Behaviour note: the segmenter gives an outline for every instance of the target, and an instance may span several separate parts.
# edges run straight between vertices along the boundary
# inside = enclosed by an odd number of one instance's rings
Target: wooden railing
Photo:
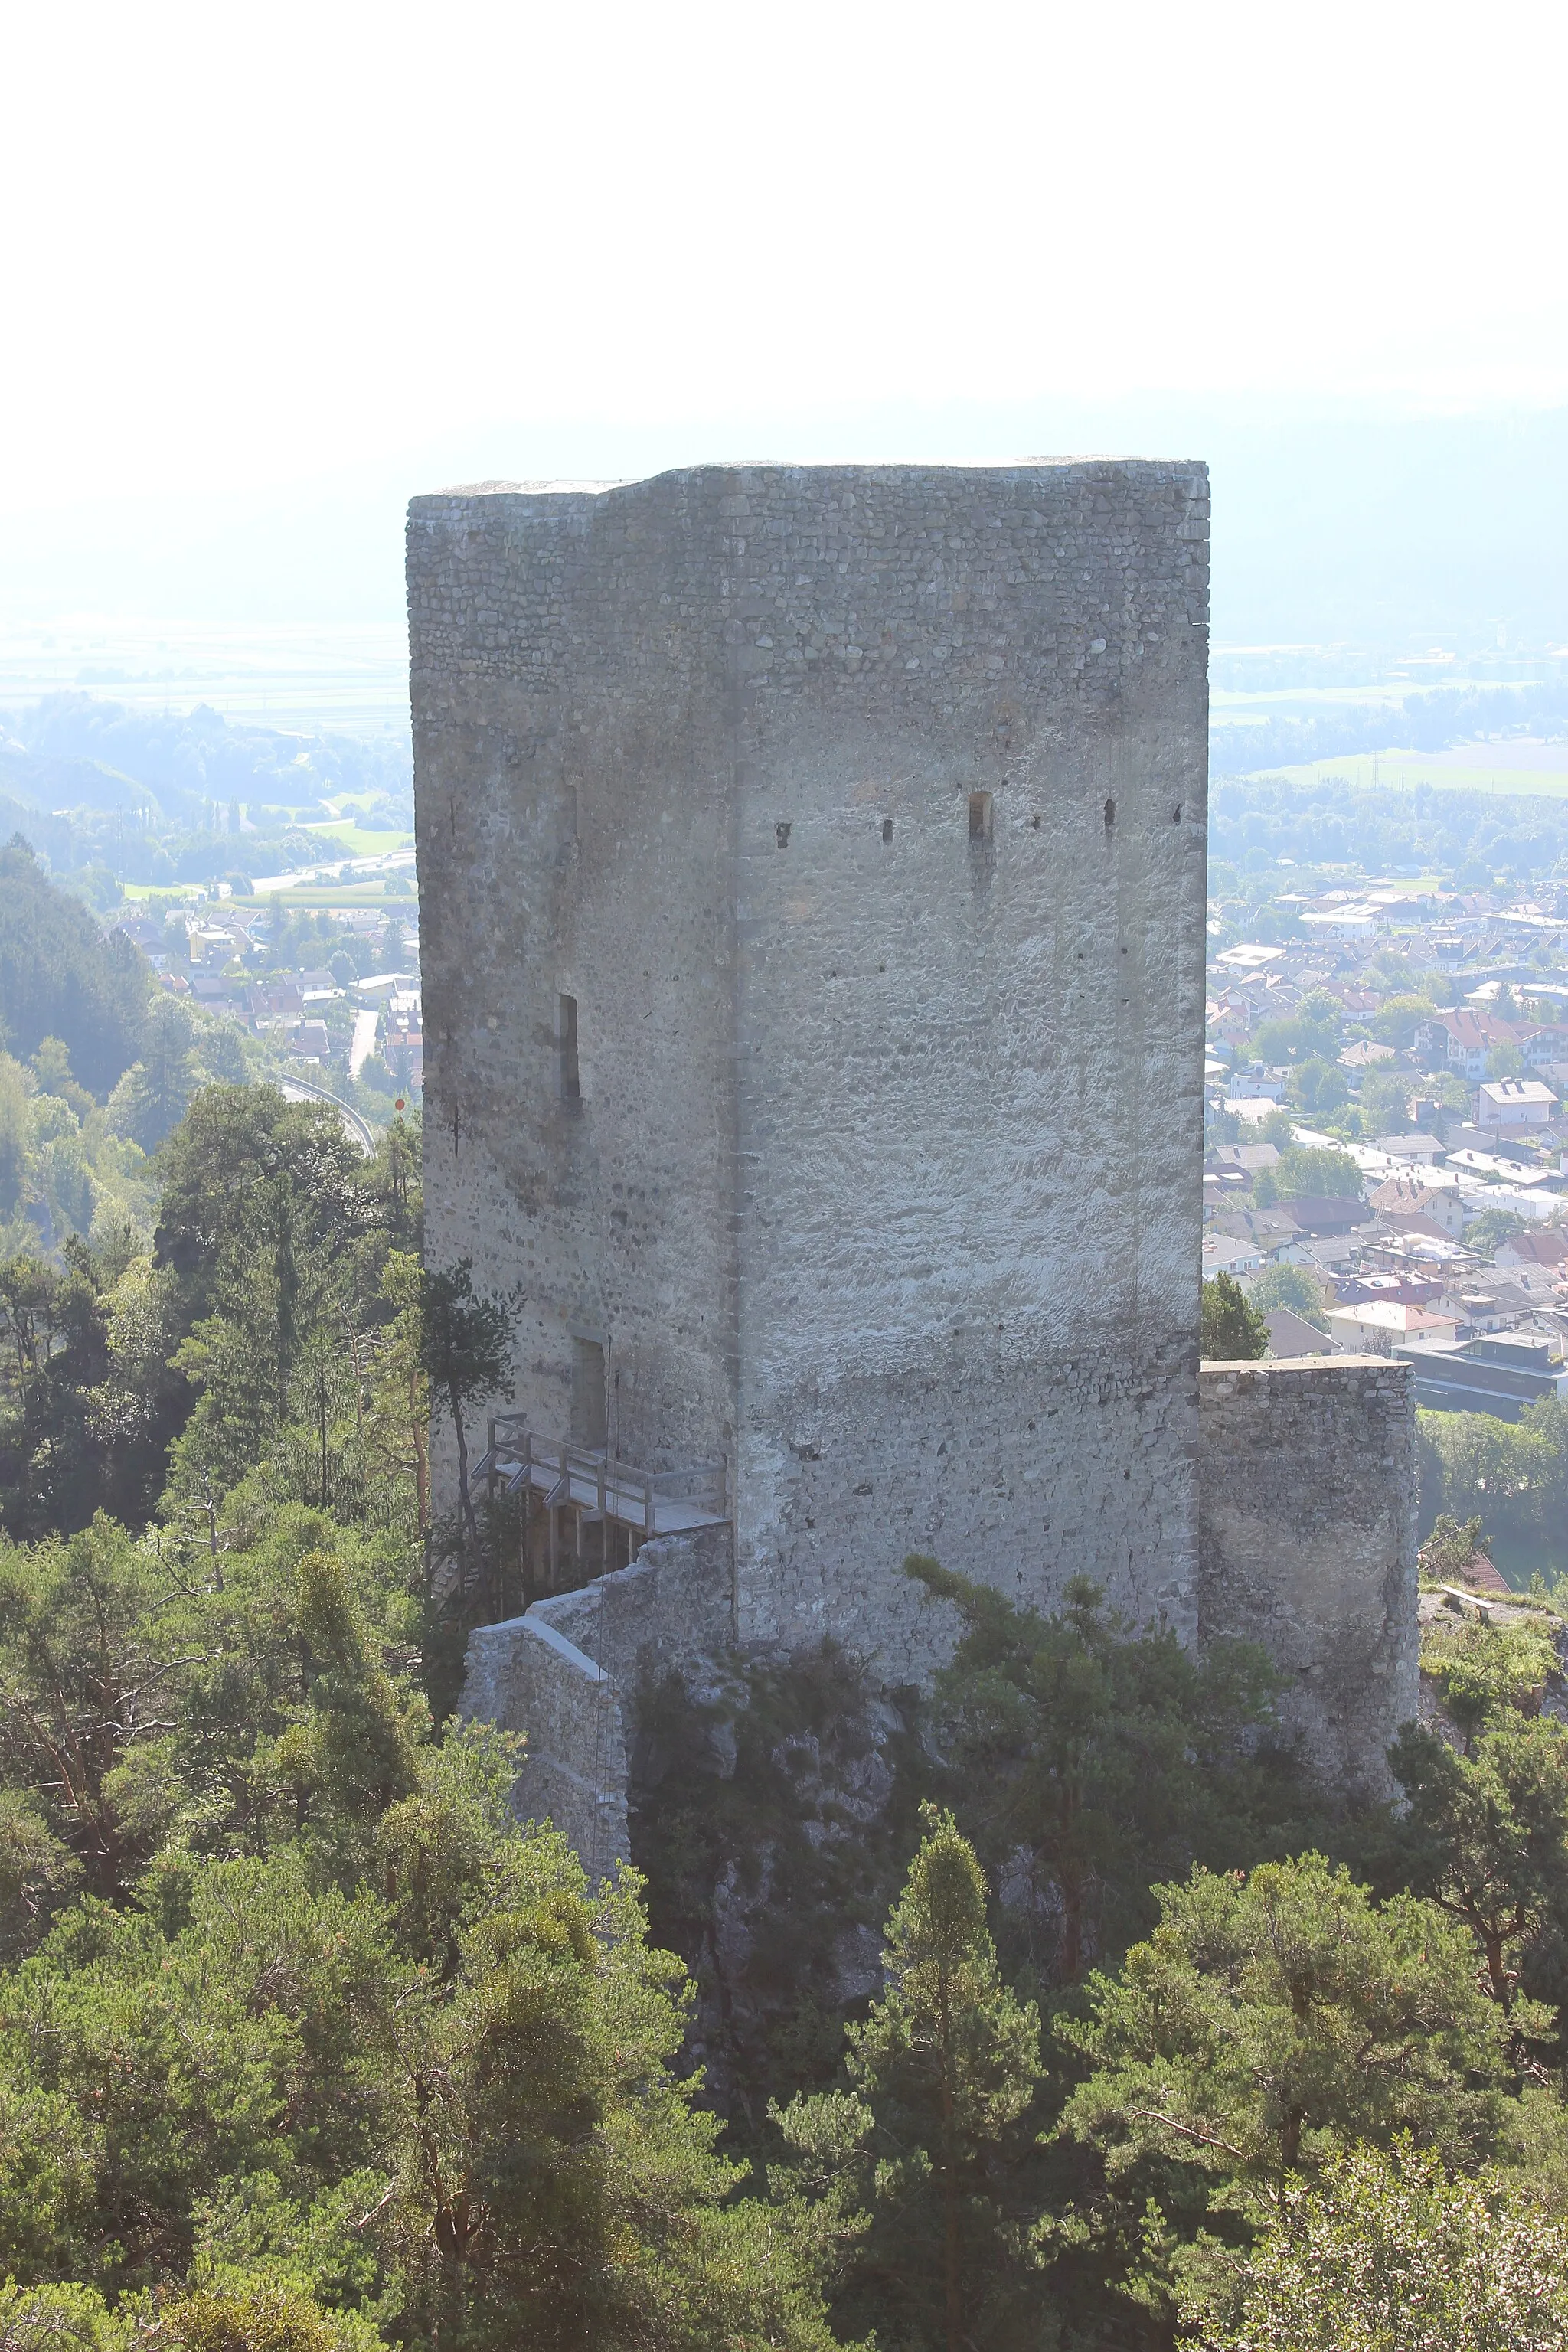
[[[606,1450],[581,1446],[530,1430],[521,1413],[493,1416],[489,1424],[487,1447],[473,1474],[511,1494],[526,1485],[550,1507],[570,1507],[587,1517],[616,1520],[649,1537],[689,1525],[722,1520],[729,1515],[727,1465],[724,1461],[654,1473],[615,1458]]]

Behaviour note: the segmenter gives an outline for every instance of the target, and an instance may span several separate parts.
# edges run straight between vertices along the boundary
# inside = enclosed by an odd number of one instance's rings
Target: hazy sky
[[[919,407],[1165,391],[1468,405],[1557,403],[1568,395],[1562,110],[1568,18],[1559,0],[1498,10],[1373,1],[942,6],[797,0],[789,7],[523,5],[130,5],[11,11],[0,189],[7,227],[0,373],[0,506],[40,508],[109,493],[209,495],[324,474],[440,441],[565,419],[613,471],[632,420],[713,456],[783,450],[776,419],[861,412],[869,423]]]

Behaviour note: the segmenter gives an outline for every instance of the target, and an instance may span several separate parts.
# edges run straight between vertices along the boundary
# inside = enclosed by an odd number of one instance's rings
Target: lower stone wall
[[[1373,1356],[1205,1365],[1199,1378],[1197,1640],[1235,1637],[1262,1643],[1289,1679],[1282,1712],[1319,1773],[1347,1794],[1389,1794],[1385,1752],[1400,1724],[1418,1713],[1416,1582],[1417,1478],[1413,1381],[1409,1365]],[[733,1542],[728,1527],[645,1544],[631,1566],[581,1590],[536,1603],[522,1617],[475,1630],[468,1645],[461,1713],[525,1733],[529,1746],[513,1800],[520,1817],[553,1821],[597,1880],[628,1855],[627,1793],[632,1705],[644,1671],[676,1668],[704,1681],[735,1643]],[[951,1612],[928,1612],[921,1625],[917,1679],[926,1679],[952,1649]],[[845,1630],[874,1651],[876,1630],[864,1590]]]
[[[867,1659],[888,1685],[928,1684],[961,1635],[957,1613],[901,1574],[908,1553],[931,1553],[947,1568],[1048,1611],[1075,1575],[1091,1575],[1113,1606],[1139,1622],[1163,1622],[1188,1643],[1195,1637],[1195,1514],[1190,1467],[1198,1417],[1191,1351],[1175,1344],[1138,1354],[1090,1349],[1072,1358],[1019,1354],[1001,1370],[973,1365],[962,1343],[933,1340],[931,1364],[831,1381],[816,1374],[763,1394],[750,1422],[743,1412],[738,1444],[737,1610],[742,1645],[792,1650],[831,1635]]]
[[[525,1734],[529,1742],[512,1799],[519,1818],[549,1821],[567,1836],[593,1881],[603,1878],[629,1855],[627,1813],[629,1702],[639,1675],[647,1668],[692,1666],[728,1646],[732,1637],[732,1553],[730,1528],[723,1527],[645,1543],[628,1569],[611,1573],[588,1587],[536,1602],[521,1617],[475,1629],[468,1642],[459,1713]]]
[[[1413,1379],[1409,1365],[1371,1356],[1205,1364],[1200,1375],[1198,1621],[1200,1642],[1228,1636],[1263,1643],[1290,1681],[1283,1713],[1318,1771],[1348,1794],[1386,1795],[1392,1788],[1384,1754],[1400,1724],[1418,1713],[1416,1552],[1418,1482]]]

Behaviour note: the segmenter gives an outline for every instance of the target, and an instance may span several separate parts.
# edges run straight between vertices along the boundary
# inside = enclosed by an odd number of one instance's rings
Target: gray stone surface
[[[1321,1774],[1351,1793],[1389,1794],[1385,1750],[1401,1723],[1418,1715],[1418,1632],[1416,1613],[1417,1465],[1412,1368],[1374,1356],[1205,1364],[1201,1373],[1199,1626],[1201,1639],[1226,1636],[1262,1643],[1291,1680],[1284,1712]]]
[[[567,1435],[592,1349],[603,1349],[608,1446],[650,1471],[724,1458],[732,1526],[473,1636],[464,1706],[530,1733],[520,1807],[556,1817],[597,1871],[626,1849],[626,1709],[641,1666],[839,1637],[893,1684],[926,1680],[952,1646],[952,1615],[899,1572],[911,1549],[1046,1607],[1085,1571],[1135,1621],[1263,1640],[1292,1677],[1291,1717],[1321,1767],[1346,1787],[1383,1787],[1383,1746],[1415,1704],[1415,1435],[1406,1370],[1378,1359],[1208,1367],[1198,1373],[1206,705],[1207,478],[1194,465],[1095,461],[988,467],[707,467],[604,488],[483,486],[413,503],[408,562],[426,1047],[426,1198],[431,1262],[471,1256],[479,1286],[521,1301],[516,1405],[543,1436]]]
[[[705,467],[597,491],[486,488],[416,499],[409,516],[409,589],[426,1039],[426,1203],[431,1262],[471,1255],[479,1285],[523,1300],[516,1403],[543,1433],[567,1429],[574,1338],[605,1349],[611,1447],[650,1469],[727,1456],[736,1532],[729,1631],[744,1645],[839,1636],[872,1656],[889,1681],[923,1677],[949,1638],[943,1614],[899,1574],[911,1548],[1047,1605],[1073,1573],[1092,1573],[1121,1608],[1194,1633],[1208,485],[1197,465],[1094,461],[989,467]],[[561,999],[575,999],[578,1095],[561,1089]]]
[[[580,1590],[536,1602],[522,1616],[476,1629],[469,1638],[460,1712],[526,1733],[528,1744],[512,1801],[520,1819],[550,1820],[565,1834],[595,1880],[628,1857],[627,1807],[629,1715],[643,1671],[700,1669],[730,1639],[731,1533],[725,1528],[647,1543],[630,1566]]]
[[[563,1832],[595,1880],[627,1856],[626,1740],[618,1692],[611,1677],[587,1654],[530,1613],[476,1629],[468,1640],[460,1714],[526,1734],[527,1748],[513,1795],[513,1809],[522,1820],[548,1821]]]

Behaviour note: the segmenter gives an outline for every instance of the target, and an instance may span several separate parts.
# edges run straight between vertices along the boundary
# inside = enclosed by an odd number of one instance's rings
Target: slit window
[[[776,845],[779,850],[787,849],[790,838],[791,825],[787,821],[775,824],[775,836]]]
[[[968,823],[969,839],[972,844],[990,843],[993,834],[993,797],[988,792],[977,792],[970,793],[968,803]]]
[[[581,1099],[578,1055],[578,1009],[576,997],[562,992],[558,998],[557,1048],[560,1096],[563,1101],[575,1103]]]
[[[571,1442],[590,1449],[602,1449],[607,1444],[607,1410],[605,1350],[601,1342],[573,1336],[573,1381],[571,1412]]]
[[[884,819],[881,830],[881,837],[884,844],[891,844],[894,837],[894,821],[890,816]]]

